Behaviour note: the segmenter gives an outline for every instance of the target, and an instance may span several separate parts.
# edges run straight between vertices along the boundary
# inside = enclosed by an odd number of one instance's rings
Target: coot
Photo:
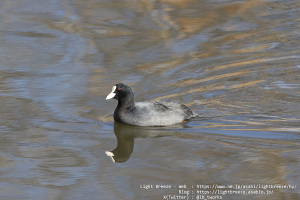
[[[165,126],[180,123],[198,115],[192,111],[192,110],[183,104],[177,104],[179,103],[157,101],[141,102],[134,102],[134,95],[130,87],[122,83],[119,83],[112,87],[112,92],[106,97],[106,101],[113,98],[118,100],[118,104],[114,112],[114,120],[118,122],[123,123],[140,126]]]

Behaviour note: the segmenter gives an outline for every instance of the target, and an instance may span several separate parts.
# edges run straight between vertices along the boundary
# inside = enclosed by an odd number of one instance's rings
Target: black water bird
[[[193,117],[198,116],[192,110],[183,104],[176,103],[170,102],[157,101],[141,102],[134,102],[134,95],[130,87],[122,83],[119,83],[112,87],[112,91],[106,98],[106,100],[114,98],[114,99],[118,100],[118,104],[114,112],[114,120],[117,122],[133,125],[142,126],[166,126],[170,125],[184,122]]]

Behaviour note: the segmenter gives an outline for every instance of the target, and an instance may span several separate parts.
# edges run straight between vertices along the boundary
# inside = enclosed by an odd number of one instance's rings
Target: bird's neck
[[[135,108],[135,104],[133,94],[132,96],[122,99],[118,100],[118,102],[117,109],[124,110],[130,110]]]

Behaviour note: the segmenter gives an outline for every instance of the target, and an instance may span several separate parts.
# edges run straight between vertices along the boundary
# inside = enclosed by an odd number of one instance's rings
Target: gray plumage
[[[114,113],[114,120],[118,122],[134,125],[141,126],[165,126],[184,122],[184,121],[196,116],[198,115],[192,111],[192,110],[183,104],[178,104],[178,103],[158,101],[150,102],[134,102],[134,96],[132,90],[127,86],[121,83],[114,85],[112,93],[108,95],[107,99],[114,98],[118,100],[118,104],[116,109]]]

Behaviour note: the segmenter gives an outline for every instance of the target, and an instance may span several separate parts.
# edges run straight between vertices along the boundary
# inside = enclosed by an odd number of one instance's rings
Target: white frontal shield
[[[112,99],[116,94],[117,93],[114,93],[116,89],[116,86],[113,86],[112,91],[106,98],[106,100]]]

